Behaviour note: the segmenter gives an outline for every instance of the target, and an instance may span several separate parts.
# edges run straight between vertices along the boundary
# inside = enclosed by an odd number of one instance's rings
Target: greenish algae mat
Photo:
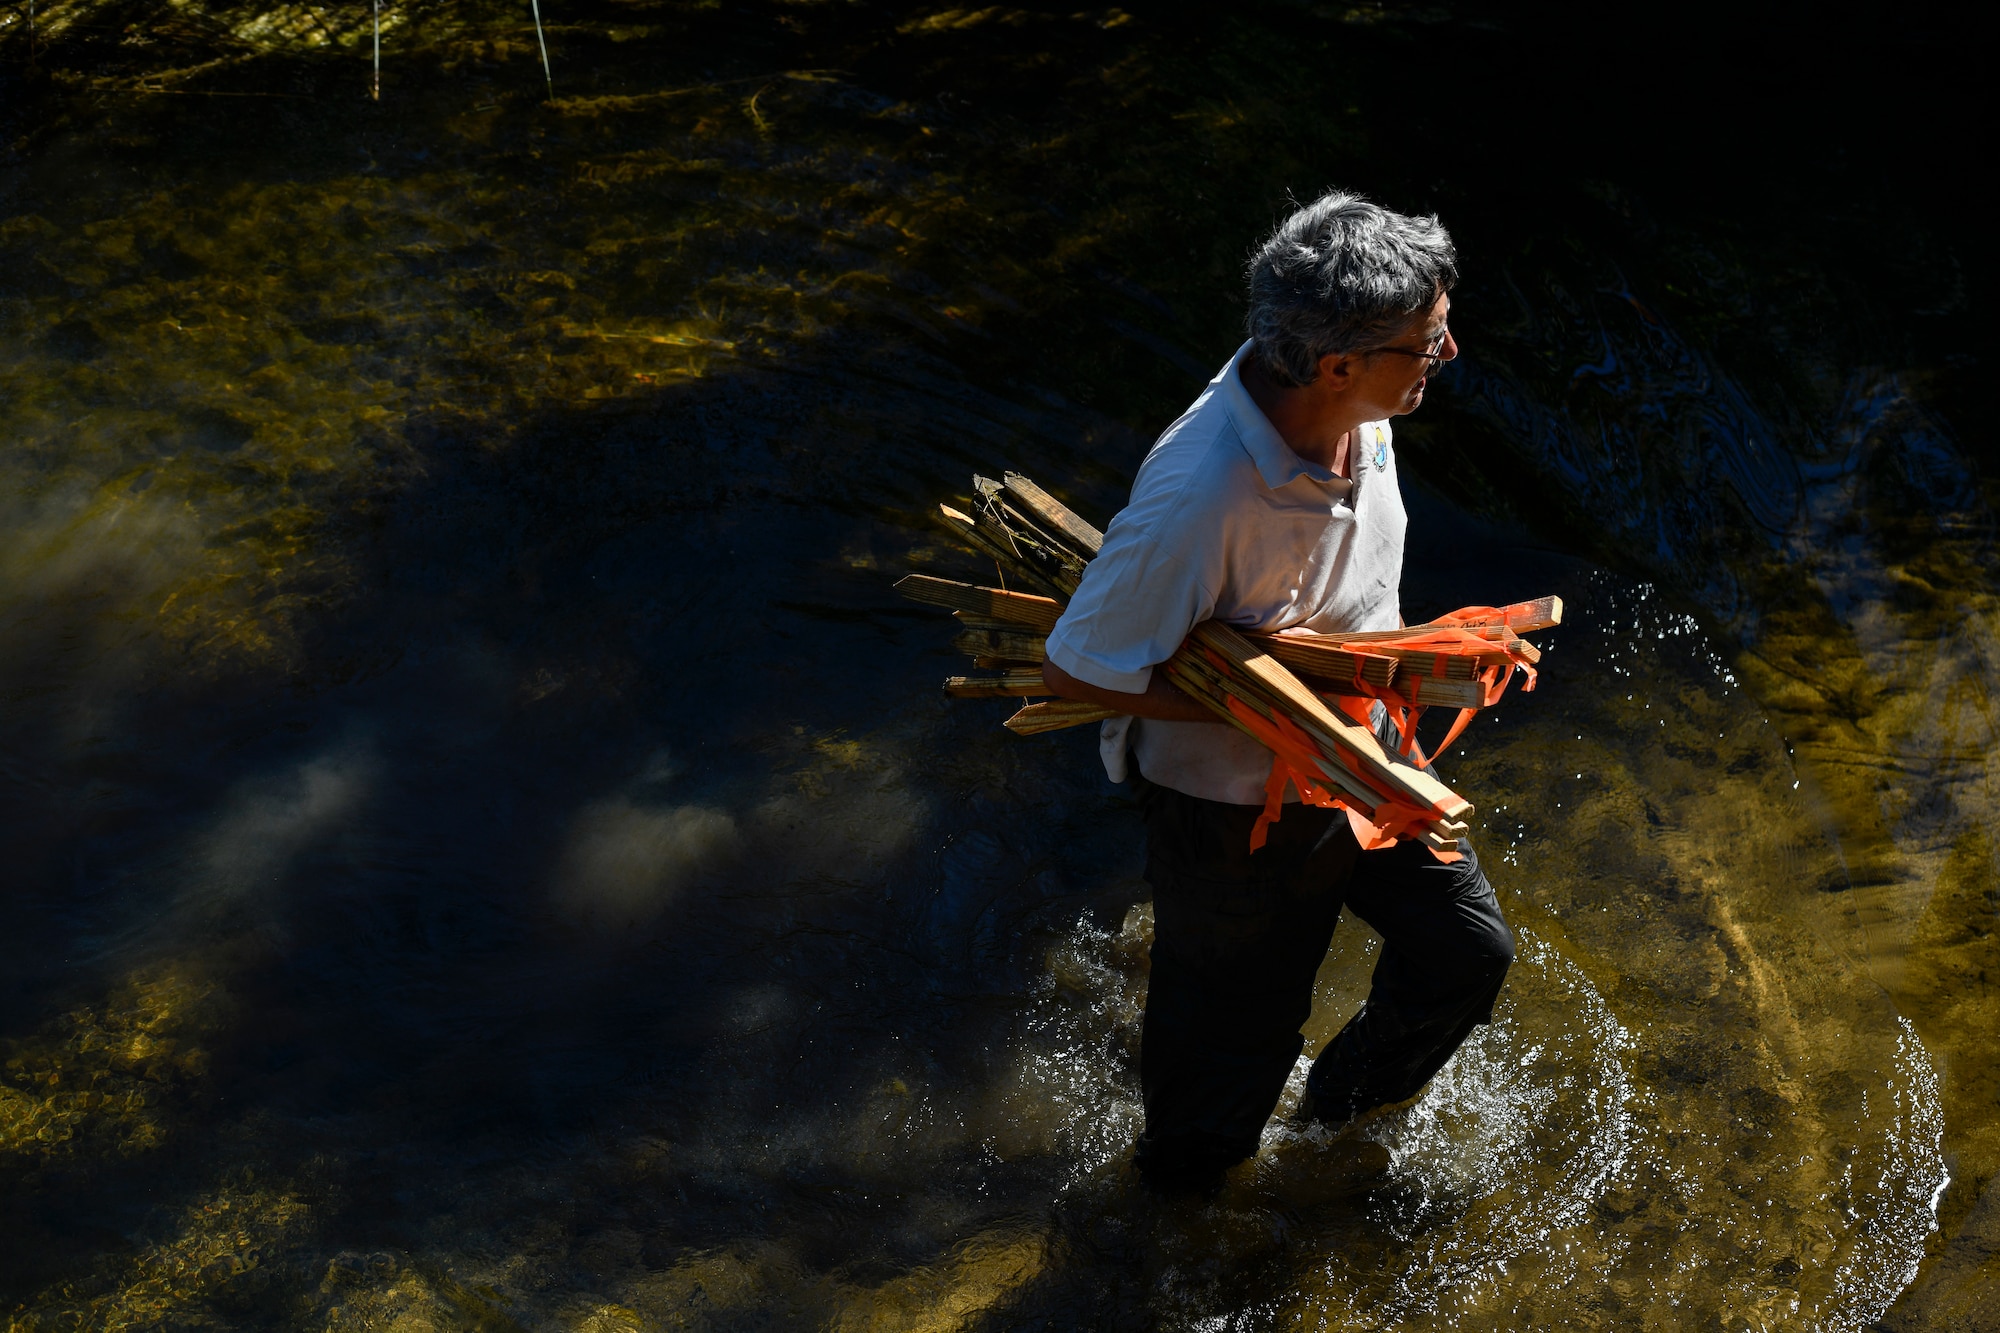
[[[557,89],[544,101],[532,27],[512,9],[384,10],[384,101],[367,101],[367,11],[61,3],[9,16],[0,246],[0,664],[11,896],[0,1048],[0,1305],[14,1328],[1716,1328],[1987,1328],[1994,1314],[1993,938],[1990,499],[1957,375],[1976,362],[1956,237],[1893,199],[1819,209],[1845,182],[1818,158],[1725,206],[1685,202],[1688,171],[1629,110],[1546,164],[1505,154],[1520,130],[1601,118],[1579,49],[1469,14],[1251,7],[1225,21],[1172,9],[545,7]],[[1150,1201],[1126,1176],[1148,926],[1133,812],[1095,776],[1088,736],[1017,741],[992,708],[938,699],[948,636],[886,592],[906,568],[979,573],[923,516],[972,467],[1020,466],[1102,519],[1149,440],[1235,345],[1235,265],[1284,197],[1334,181],[1444,213],[1465,247],[1460,365],[1400,437],[1419,517],[1412,609],[1560,591],[1572,606],[1539,690],[1482,719],[1443,768],[1481,807],[1478,843],[1522,945],[1501,1011],[1417,1105],[1373,1130],[1388,1164],[1273,1124],[1261,1156],[1207,1204]],[[1363,994],[1373,940],[1349,921],[1323,974],[1314,1050]],[[1542,100],[1478,102],[1522,60],[1540,61]],[[1485,123],[1400,95],[1440,71]]]

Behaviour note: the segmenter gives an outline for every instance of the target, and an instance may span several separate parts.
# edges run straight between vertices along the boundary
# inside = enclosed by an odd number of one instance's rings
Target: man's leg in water
[[[1248,839],[1259,809],[1211,802],[1155,786],[1144,793],[1148,819],[1148,880],[1153,885],[1155,930],[1141,1050],[1146,1127],[1135,1152],[1135,1164],[1152,1179],[1199,1180],[1251,1155],[1304,1042],[1300,1031],[1311,1009],[1313,981],[1330,942],[1349,869],[1360,854],[1342,814],[1290,804],[1259,853],[1249,853]]]
[[[1368,1110],[1412,1097],[1441,1069],[1475,1026],[1487,1022],[1514,953],[1512,936],[1469,842],[1461,841],[1464,858],[1453,864],[1440,863],[1419,845],[1405,840],[1390,848],[1360,854],[1344,893],[1348,908],[1382,935],[1384,946],[1366,1002],[1314,1062],[1307,1084],[1313,1116],[1337,1124]]]

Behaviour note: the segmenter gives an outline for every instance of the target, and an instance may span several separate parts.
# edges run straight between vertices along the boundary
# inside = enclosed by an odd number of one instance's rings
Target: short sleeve
[[[1185,552],[1167,550],[1151,537],[1114,523],[1101,552],[1086,568],[1081,584],[1048,640],[1048,658],[1071,676],[1101,688],[1127,693],[1143,693],[1151,682],[1152,667],[1176,653],[1191,628],[1211,615],[1216,601]]]

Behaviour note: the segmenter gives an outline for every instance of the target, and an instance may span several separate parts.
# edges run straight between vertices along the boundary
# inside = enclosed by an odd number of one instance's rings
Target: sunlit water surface
[[[5,27],[12,148],[0,197],[0,668],[9,896],[0,1054],[0,1305],[18,1328],[1495,1328],[1978,1327],[1992,1308],[1993,1030],[1990,509],[1920,360],[1771,324],[1842,307],[1809,242],[1764,265],[1725,221],[1652,220],[1641,182],[1582,171],[1538,214],[1501,207],[1516,178],[1407,176],[1400,102],[1355,104],[1314,70],[1489,65],[1508,39],[1446,17],[1248,9],[1233,26],[1169,12],[605,6],[551,20],[557,97],[544,103],[533,33],[512,11],[385,9],[385,99],[367,102],[363,12],[77,2]],[[1462,363],[1400,437],[1415,518],[1410,611],[1560,592],[1541,689],[1482,716],[1440,767],[1480,808],[1477,840],[1521,948],[1498,1012],[1414,1105],[1369,1127],[1379,1155],[1274,1120],[1259,1154],[1212,1200],[1145,1196],[1128,1173],[1150,921],[1130,800],[1098,776],[1090,736],[1010,737],[999,706],[942,700],[950,627],[888,593],[901,572],[981,573],[925,516],[975,469],[1022,468],[1103,520],[1150,439],[1234,346],[1234,266],[1281,196],[1333,178],[1444,211],[1466,246]],[[1360,1003],[1377,941],[1348,919],[1322,972],[1309,1052]]]

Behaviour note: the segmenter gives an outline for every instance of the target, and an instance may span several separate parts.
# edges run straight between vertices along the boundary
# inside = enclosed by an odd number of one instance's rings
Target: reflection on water
[[[67,1012],[31,1037],[9,1041],[5,1047],[5,1082],[0,1084],[0,1148],[20,1162],[48,1162],[80,1157],[130,1157],[159,1148],[168,1137],[174,1112],[200,1084],[211,1063],[199,1040],[218,1019],[219,987],[182,973],[163,969],[126,980],[98,1004]]]
[[[1758,240],[1759,194],[1722,219],[1678,209],[1637,170],[1486,164],[1530,107],[1432,137],[1452,180],[1412,178],[1403,145],[1426,111],[1315,72],[1355,65],[1471,81],[1543,56],[1535,38],[1453,18],[1251,5],[1220,25],[1211,13],[645,4],[572,8],[551,29],[558,98],[542,103],[531,29],[511,8],[386,9],[385,102],[364,100],[365,11],[77,0],[39,8],[35,67],[7,86],[0,240],[0,830],[16,885],[0,941],[0,1303],[13,1327],[656,1328],[1980,1327],[1997,1293],[1990,826],[1991,519],[1981,474],[1922,358],[1826,321],[1890,301],[1828,257],[1856,247],[1941,244],[1884,213]],[[1231,348],[1239,250],[1280,196],[1333,177],[1444,210],[1467,248],[1466,356],[1403,434],[1420,537],[1405,597],[1419,611],[1556,590],[1571,602],[1539,692],[1482,717],[1442,767],[1481,807],[1480,847],[1522,944],[1500,1011],[1417,1103],[1342,1144],[1274,1120],[1259,1156],[1209,1201],[1146,1197],[1127,1174],[1150,922],[1129,804],[1095,777],[1089,737],[1012,738],[993,709],[938,698],[950,635],[886,591],[905,568],[978,573],[921,515],[971,467],[1021,466],[1100,519],[1114,509],[1145,442]],[[1323,971],[1311,1050],[1360,1002],[1376,944],[1348,920]],[[1951,264],[1920,262],[1908,301],[1952,310]],[[20,15],[7,17],[0,53],[26,71]]]

